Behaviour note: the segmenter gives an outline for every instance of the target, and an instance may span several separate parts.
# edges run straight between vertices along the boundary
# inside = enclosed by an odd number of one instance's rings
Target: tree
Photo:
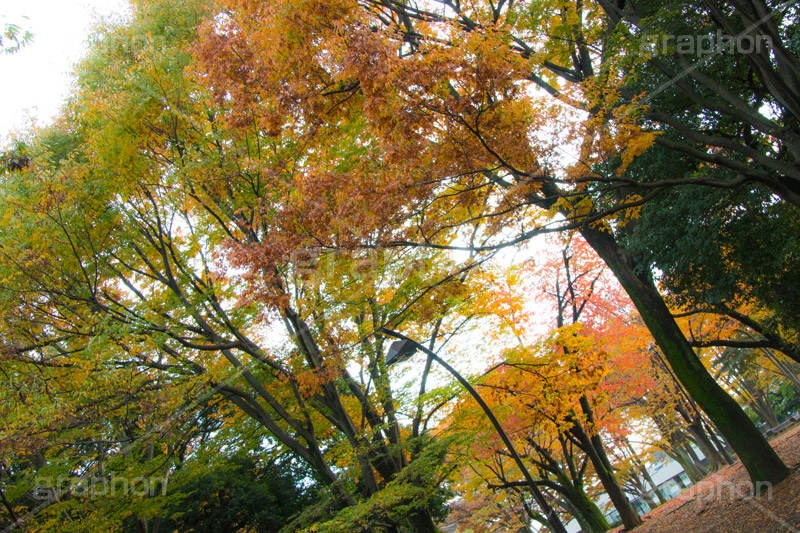
[[[365,127],[359,139],[376,148],[375,164],[368,173],[354,171],[338,175],[348,188],[371,200],[368,212],[402,214],[403,221],[381,215],[381,244],[453,248],[445,240],[477,219],[490,221],[466,247],[478,252],[511,246],[542,232],[575,227],[610,267],[632,300],[679,379],[736,449],[753,480],[780,481],[789,472],[742,410],[705,369],[671,315],[646,266],[632,257],[616,242],[621,230],[638,208],[673,182],[639,183],[624,174],[626,165],[664,135],[644,129],[633,118],[611,123],[617,105],[632,111],[636,107],[615,97],[628,81],[613,58],[629,59],[631,54],[614,54],[614,30],[624,27],[611,5],[556,6],[540,12],[524,3],[471,6],[446,1],[433,10],[401,4],[332,2],[304,2],[302,18],[280,4],[240,3],[227,6],[226,17],[206,26],[205,35],[197,50],[199,72],[226,110],[226,121],[287,138],[322,141],[331,131],[357,122]],[[320,227],[307,229],[306,236],[324,246],[359,243],[362,230],[333,234]],[[365,221],[361,203],[338,203],[338,227],[362,228]],[[577,146],[579,164],[561,170],[550,149],[566,138]],[[597,176],[594,167],[612,156],[622,157],[612,176]],[[571,121],[564,106],[553,106],[552,97],[589,115],[587,122]],[[781,176],[758,176],[792,202]],[[549,92],[540,97],[522,89],[535,84]],[[561,60],[574,61],[574,69],[559,66]],[[679,183],[706,183],[705,178],[693,178]],[[541,208],[556,216],[549,224]],[[330,191],[324,179],[315,184]]]
[[[65,470],[94,474],[114,454],[148,469],[155,460],[172,472],[177,451],[163,442],[172,425],[190,425],[205,401],[233,410],[224,419],[231,424],[249,424],[309,466],[334,495],[330,506],[339,513],[325,514],[317,527],[333,531],[368,529],[433,531],[445,444],[424,431],[408,430],[397,415],[399,403],[384,358],[386,341],[377,331],[384,325],[402,326],[435,343],[456,332],[469,312],[470,279],[462,276],[480,265],[479,259],[460,264],[438,252],[399,250],[341,252],[312,248],[304,237],[305,227],[318,225],[335,234],[340,223],[327,211],[343,198],[321,194],[303,172],[312,173],[315,157],[346,171],[355,168],[369,170],[371,147],[359,142],[360,128],[335,129],[339,144],[300,145],[288,139],[272,139],[260,132],[224,128],[223,114],[183,72],[190,57],[185,51],[205,11],[196,3],[142,2],[127,26],[112,29],[99,40],[80,70],[77,89],[60,124],[35,136],[29,167],[3,173],[1,242],[3,359],[12,424],[4,428],[2,441],[12,449],[26,432],[35,435],[29,450],[50,465],[62,461]],[[348,198],[369,218],[381,217],[354,188]],[[296,180],[269,171],[277,165],[302,171]],[[86,448],[61,444],[64,431]],[[140,521],[153,516],[140,508]],[[74,412],[88,416],[74,421]]]
[[[593,463],[587,450],[588,436],[580,439],[586,421],[576,414],[581,396],[596,387],[601,371],[603,353],[591,351],[591,339],[576,336],[577,327],[569,327],[555,332],[535,344],[516,347],[503,354],[502,362],[481,377],[478,388],[500,420],[524,460],[538,476],[534,482],[549,494],[567,512],[574,515],[594,531],[608,530],[608,524],[591,497],[587,479]],[[468,457],[464,469],[473,471],[465,488],[472,494],[470,499],[479,498],[486,489],[508,491],[505,500],[520,497],[528,481],[521,480],[519,471],[481,413],[467,400],[457,406],[447,430],[465,434],[462,440],[466,449],[462,453]],[[529,510],[530,519],[544,522],[544,518]]]
[[[650,475],[645,464],[641,460],[639,455],[633,447],[630,441],[625,437],[615,439],[615,456],[620,456],[629,463],[621,476],[627,492],[638,495],[640,499],[646,503],[651,510],[656,508],[660,502],[665,504],[666,500]],[[654,495],[658,501],[653,500]]]
[[[688,180],[728,188],[747,182],[763,184],[784,201],[797,207],[798,175],[792,167],[797,157],[797,128],[798,110],[796,98],[798,63],[796,7],[761,1],[747,2],[734,0],[697,3],[680,1],[667,3],[629,2],[622,6],[607,2],[600,2],[621,46],[610,53],[628,50],[631,54],[619,62],[633,67],[619,91],[621,97],[610,105],[619,110],[628,104],[642,103],[642,119],[648,130],[659,132],[654,142],[664,147],[720,170],[709,175],[702,170],[691,175]],[[686,54],[686,40],[694,44],[694,55]],[[674,36],[694,36],[679,42]],[[636,43],[636,36],[642,36],[645,42]],[[759,41],[763,46],[746,46]],[[702,50],[704,41],[712,45]]]
[[[585,475],[593,472],[606,491],[628,527],[633,527],[641,521],[623,491],[608,458],[601,433],[608,409],[598,374],[591,370],[593,365],[607,364],[608,354],[589,347],[591,340],[609,337],[611,328],[618,329],[629,304],[603,263],[580,238],[571,237],[561,244],[559,252],[537,256],[528,275],[536,282],[536,291],[529,297],[540,306],[544,304],[551,308],[548,321],[554,329],[548,338],[529,346],[520,341],[520,346],[507,351],[499,364],[485,375],[479,384],[492,392],[493,403],[502,412],[512,410],[505,420],[516,432],[525,457],[539,473],[541,486],[556,492],[566,509],[591,530],[608,529],[608,523],[585,490]],[[514,469],[505,465],[500,450],[481,462],[483,471],[479,474],[491,487],[509,489],[522,487],[525,483],[513,479]],[[507,326],[518,337],[515,329],[525,329],[525,323]],[[459,425],[469,427],[476,423],[461,421]],[[576,337],[571,345],[567,340],[570,336]],[[622,387],[627,393],[633,385]],[[585,331],[574,329],[583,324]],[[476,438],[468,444],[473,448]]]
[[[754,332],[753,345],[766,344],[796,360],[800,357],[795,346],[798,326],[794,274],[798,270],[794,264],[798,240],[796,210],[774,200],[763,187],[741,188],[734,191],[724,191],[698,187],[686,187],[667,192],[647,205],[625,238],[625,246],[644,263],[653,265],[662,273],[658,281],[669,291],[672,304],[685,309],[719,313],[740,321]],[[649,156],[642,158],[641,164],[658,168],[658,161]]]
[[[196,404],[190,398],[206,391],[236,407],[239,414],[311,466],[346,508],[321,527],[333,530],[379,525],[433,530],[432,497],[445,474],[437,468],[443,449],[419,428],[423,416],[417,402],[410,436],[397,415],[397,399],[385,361],[381,325],[402,325],[434,343],[470,315],[471,279],[464,280],[490,253],[546,231],[577,227],[613,270],[636,304],[678,377],[734,445],[754,480],[779,480],[788,471],[730,397],[708,373],[670,313],[643,262],[631,257],[617,242],[638,207],[656,195],[663,183],[628,194],[629,178],[596,179],[591,171],[624,144],[621,169],[659,137],[635,124],[613,131],[594,110],[587,124],[564,120],[556,126],[581,148],[581,166],[559,170],[548,149],[531,142],[558,113],[522,88],[532,67],[513,31],[528,31],[533,44],[536,13],[476,9],[470,18],[455,3],[438,16],[403,5],[377,5],[370,11],[355,3],[309,1],[299,5],[239,3],[224,13],[205,12],[194,3],[142,2],[132,25],[108,32],[81,69],[78,89],[60,127],[41,134],[29,168],[8,169],[2,207],[3,332],[9,343],[5,358],[15,426],[5,436],[9,444],[35,424],[41,406],[43,430],[31,451],[48,451],[51,465],[60,455],[47,446],[47,436],[74,428],[53,397],[92,413],[90,442],[110,441],[115,451],[156,427],[163,411]],[[133,429],[124,426],[126,406],[93,403],[123,388],[142,414]],[[463,264],[424,248],[468,248],[473,255]],[[547,19],[553,30],[582,33],[573,14],[567,20]],[[99,453],[81,451],[80,458],[64,457],[64,464],[100,465]],[[50,383],[63,377],[92,391],[50,390]],[[512,29],[511,33],[487,29],[492,18]],[[172,392],[158,409],[151,408],[161,390]],[[131,458],[147,465],[156,451]],[[199,21],[205,20],[203,40],[195,41]],[[27,388],[35,391],[36,402],[27,405]],[[604,29],[591,23],[592,36],[602,36]],[[451,307],[458,318],[444,320]],[[553,59],[564,51],[553,44]]]
[[[724,446],[720,444],[712,425],[672,373],[659,350],[653,344],[637,317],[632,317],[628,320],[616,324],[616,335],[607,336],[606,350],[613,354],[609,362],[610,368],[603,385],[609,399],[610,411],[616,413],[617,423],[609,425],[613,440],[625,443],[631,433],[643,435],[651,433],[650,428],[656,429],[655,436],[649,438],[649,444],[664,451],[681,464],[693,480],[698,480],[704,476],[707,468],[700,464],[691,446],[697,446],[708,459],[711,471],[733,462]],[[704,364],[713,370],[717,368],[712,361],[705,360]]]
[[[246,530],[268,533],[276,533],[306,508],[318,501],[320,495],[311,470],[300,464],[293,464],[290,457],[276,458],[272,463],[257,459],[251,455],[237,455],[226,460],[212,457],[212,469],[196,472],[184,482],[172,481],[178,486],[174,488],[185,496],[166,510],[169,517],[163,527],[189,532],[194,531],[224,532]]]
[[[589,248],[584,240],[571,238],[562,248],[560,262],[557,268],[551,269],[555,274],[548,292],[554,299],[556,310],[556,326],[561,329],[568,320],[573,324],[585,323],[597,329],[607,329],[613,319],[624,314],[624,307],[627,303],[599,259]],[[579,399],[581,413],[586,419],[587,431],[581,424],[573,423],[572,432],[579,441],[593,464],[596,472],[626,527],[631,528],[641,524],[641,520],[628,499],[617,480],[598,429],[595,425],[595,413],[586,394]],[[597,296],[601,290],[606,291],[602,298]]]

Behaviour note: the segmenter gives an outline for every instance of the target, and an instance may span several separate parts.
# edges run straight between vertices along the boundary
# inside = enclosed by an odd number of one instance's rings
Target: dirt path
[[[635,533],[688,533],[692,532],[747,533],[774,533],[785,532],[800,533],[800,425],[774,438],[771,443],[783,460],[793,471],[792,475],[778,485],[766,490],[758,497],[751,497],[749,479],[741,463],[726,468],[684,491],[677,497],[644,516],[645,524],[635,529]]]

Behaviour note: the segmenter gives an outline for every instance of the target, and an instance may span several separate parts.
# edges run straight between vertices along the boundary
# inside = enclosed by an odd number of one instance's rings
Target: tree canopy
[[[737,455],[754,483],[778,483],[790,473],[747,414],[775,418],[767,374],[796,386],[797,338],[798,79],[796,7],[757,2],[497,2],[345,0],[261,1],[138,0],[128,21],[101,30],[77,69],[75,88],[54,124],[32,132],[4,155],[0,189],[0,360],[2,499],[8,525],[44,530],[151,529],[435,532],[452,492],[490,507],[492,490],[520,521],[536,520],[557,530],[568,515],[595,531],[609,525],[591,498],[604,490],[628,528],[640,522],[623,488],[646,492],[642,460],[655,447],[671,453],[696,479],[703,475],[693,444],[718,468]],[[454,381],[419,353],[389,368],[387,328],[400,331],[471,373],[537,479],[521,481],[513,454]],[[688,55],[676,35],[720,38],[721,32],[769,44],[768,49]],[[537,510],[521,487],[541,487],[554,513]],[[530,257],[532,239],[556,232],[544,253]],[[649,441],[637,451],[629,442],[634,432]],[[511,251],[523,259],[508,266]]]

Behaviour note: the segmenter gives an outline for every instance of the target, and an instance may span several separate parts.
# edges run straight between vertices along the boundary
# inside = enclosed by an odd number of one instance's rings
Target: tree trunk
[[[725,443],[721,442],[716,433],[714,429],[704,422],[704,426],[708,435],[709,435],[716,448],[719,452],[726,460],[727,464],[732,465],[734,462],[734,458],[730,454]]]
[[[658,500],[659,504],[663,504],[667,501],[643,464],[640,467],[643,477],[652,489],[653,492]]]
[[[678,462],[693,483],[700,481],[704,475],[704,471],[694,463],[686,452],[683,444],[686,438],[679,430],[670,428],[669,423],[665,420],[663,416],[653,416],[652,419],[658,428],[660,433],[668,445],[664,450],[674,461]]]
[[[767,425],[768,429],[774,429],[779,424],[773,408],[767,399],[766,394],[760,389],[753,391],[753,401],[750,406],[756,413]]]
[[[710,440],[703,427],[701,418],[698,413],[689,425],[688,430],[698,446],[709,462],[710,471],[716,471],[725,466],[726,461],[713,445]]]
[[[692,440],[686,439],[683,444],[683,448],[693,464],[702,472],[704,477],[710,472],[709,468],[702,464],[702,461],[696,453],[692,445]]]
[[[607,457],[603,461],[604,450],[597,450],[592,440],[577,420],[572,419],[573,425],[571,430],[586,452],[605,490],[619,514],[626,529],[632,529],[642,524],[642,520],[631,504],[609,465]]]
[[[413,528],[416,533],[437,533],[440,531],[436,526],[430,513],[427,509],[422,509],[410,514],[409,519]]]
[[[754,486],[764,483],[778,483],[787,477],[790,471],[734,399],[724,391],[700,361],[672,316],[648,272],[637,272],[636,266],[610,234],[593,228],[585,227],[580,230],[583,236],[610,268],[628,294],[678,379],[692,397],[705,412],[730,443],[747,470]]]
[[[695,463],[687,453],[685,448],[681,445],[676,445],[671,447],[671,455],[675,461],[679,463],[693,484],[695,484],[702,480],[705,475],[705,473],[703,469]]]
[[[648,484],[657,498],[659,503],[663,505],[667,501],[661,493],[648,471],[646,466],[638,457],[634,449],[627,438],[623,438],[624,442],[631,454],[632,461],[642,475],[642,479]],[[654,506],[650,505],[651,497],[647,496],[647,491],[646,487],[643,487],[642,496],[648,499],[647,503],[653,508],[656,508]]]
[[[640,498],[647,504],[650,510],[653,510],[657,508],[659,504],[656,500],[653,499],[643,481],[640,479],[637,484],[638,485]]]
[[[566,497],[561,498],[557,499],[558,504],[564,509],[578,522],[579,528],[582,531],[595,531],[587,521],[585,517],[579,509]]]
[[[791,368],[791,367],[781,360],[769,349],[762,349],[762,351],[769,360],[776,366],[783,376],[795,386],[800,391],[800,380],[795,372]]]
[[[599,507],[582,491],[577,490],[569,494],[568,500],[575,509],[581,516],[583,520],[578,519],[579,522],[583,522],[590,532],[600,532],[607,531],[610,527]]]

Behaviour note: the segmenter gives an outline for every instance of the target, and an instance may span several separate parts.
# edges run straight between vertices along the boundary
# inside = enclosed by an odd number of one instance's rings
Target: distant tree
[[[779,385],[775,390],[770,391],[769,398],[778,419],[782,422],[789,417],[797,414],[800,410],[800,391],[795,385],[785,382]]]

